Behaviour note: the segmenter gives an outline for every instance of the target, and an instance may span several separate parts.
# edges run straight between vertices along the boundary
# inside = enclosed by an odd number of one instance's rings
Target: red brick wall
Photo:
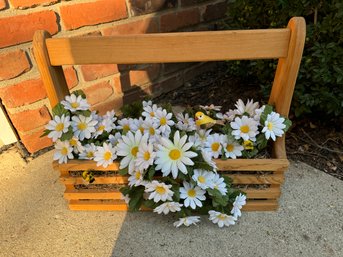
[[[225,0],[208,1],[204,0],[88,0],[78,1],[56,0],[0,0],[0,97],[19,136],[29,152],[33,153],[52,144],[49,139],[39,137],[50,118],[50,108],[46,93],[32,54],[32,38],[35,31],[41,29],[47,30],[55,37],[67,37],[101,35],[106,36],[110,35],[134,33],[150,33],[186,30],[209,30],[225,13],[226,5]],[[81,89],[85,91],[93,107],[102,111],[109,108],[117,109],[124,103],[139,98],[143,93],[157,95],[178,87],[197,73],[203,72],[205,64],[164,64],[124,65],[109,64],[105,65],[85,65],[65,66],[64,70],[68,85],[71,90]]]

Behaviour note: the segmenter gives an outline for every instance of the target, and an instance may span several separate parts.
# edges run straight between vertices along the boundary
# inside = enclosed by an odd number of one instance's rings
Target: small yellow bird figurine
[[[224,125],[222,121],[215,120],[210,117],[206,115],[202,112],[201,113],[200,111],[195,114],[196,125],[199,126],[207,124],[212,125],[212,126],[216,124],[223,125]]]

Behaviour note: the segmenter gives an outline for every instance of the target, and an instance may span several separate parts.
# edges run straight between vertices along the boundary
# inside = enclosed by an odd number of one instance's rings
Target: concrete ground
[[[255,256],[343,256],[343,182],[302,163],[292,163],[287,175],[280,202],[281,206],[277,212],[265,212],[245,213],[237,225],[224,229],[220,229],[209,222],[206,217],[202,217],[203,222],[199,226],[177,229],[172,226],[173,219],[150,213],[96,212],[81,212],[69,211],[63,196],[63,187],[58,180],[58,173],[51,168],[52,152],[47,153],[26,164],[13,149],[0,155],[0,256],[145,256]]]

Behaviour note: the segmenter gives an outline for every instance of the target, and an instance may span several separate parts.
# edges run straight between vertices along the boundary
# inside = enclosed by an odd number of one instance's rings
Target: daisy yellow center
[[[149,130],[150,135],[155,135],[155,129],[152,127],[150,127]]]
[[[123,130],[124,132],[128,132],[130,130],[130,126],[126,124],[126,125],[123,126]]]
[[[211,148],[213,152],[219,151],[218,150],[220,146],[221,145],[217,142],[213,142],[215,143],[212,143]]]
[[[74,139],[70,139],[69,143],[70,143],[71,146],[76,146],[77,145],[77,141]]]
[[[268,130],[272,130],[273,126],[274,125],[270,122],[268,122],[268,126],[267,124]]]
[[[225,215],[221,214],[217,215],[217,218],[221,220],[225,220],[226,219]]]
[[[216,185],[215,184],[214,189],[219,189],[218,185]]]
[[[205,181],[206,181],[204,176],[200,176],[199,175],[198,180],[200,183],[205,183]]]
[[[73,102],[72,104],[71,102],[71,107],[74,108],[78,108],[79,107],[79,103],[77,102]]]
[[[98,131],[102,131],[106,128],[104,127],[106,126],[102,125],[98,127]]]
[[[61,150],[61,154],[63,155],[67,155],[68,154],[68,150],[67,147],[63,147]]]
[[[248,133],[250,130],[248,125],[243,125],[245,126],[241,126],[240,129],[242,133]]]
[[[169,157],[173,160],[178,160],[180,158],[181,154],[180,150],[176,149],[174,149],[169,152]]]
[[[144,132],[144,128],[143,127],[139,127],[139,129],[143,135]]]
[[[188,189],[187,195],[192,198],[194,198],[196,195],[196,191],[194,189],[190,189],[189,191]]]
[[[226,149],[228,152],[232,152],[234,150],[234,146],[232,144],[228,144],[230,145],[227,145]]]
[[[135,158],[137,155],[138,151],[138,147],[136,146],[131,149],[131,153]]]
[[[58,132],[63,130],[64,128],[64,124],[62,123],[58,123],[56,126],[55,130],[58,131]]]
[[[150,153],[149,152],[145,152],[144,155],[144,160],[147,161],[150,159]]]
[[[166,193],[166,189],[162,186],[157,186],[155,190],[158,194],[162,195]]]
[[[243,144],[244,145],[244,149],[248,150],[252,150],[254,148],[253,143],[249,140],[245,140]]]
[[[87,153],[87,157],[90,158],[94,157],[94,153],[90,151],[90,152]]]
[[[78,125],[78,129],[81,130],[81,131],[86,129],[87,128],[87,124],[84,122],[80,122]]]
[[[167,121],[165,117],[162,117],[160,120],[160,124],[162,125],[166,125]]]
[[[152,111],[151,113],[150,111],[150,116],[153,117],[155,117],[155,113]]]
[[[141,176],[140,172],[136,172],[135,177],[136,180],[138,180],[142,177]]]
[[[104,160],[109,161],[111,159],[112,155],[112,153],[108,151],[106,153],[105,151],[103,158],[104,156]]]

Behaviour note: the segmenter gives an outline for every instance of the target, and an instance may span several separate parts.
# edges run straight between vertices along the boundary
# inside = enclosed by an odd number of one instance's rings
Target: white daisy
[[[233,207],[231,211],[231,215],[232,213],[234,217],[240,217],[241,215],[241,211],[242,205],[243,207],[246,203],[246,196],[240,193],[235,199],[234,204],[233,202]]]
[[[46,125],[46,129],[50,130],[50,133],[48,134],[48,138],[51,138],[53,141],[54,142],[62,136],[62,134],[68,132],[69,127],[71,123],[70,122],[70,117],[63,114],[61,117],[57,116],[54,117],[54,120],[48,121],[50,122]]]
[[[193,224],[196,225],[196,223],[200,222],[200,217],[198,216],[189,216],[187,217],[178,219],[180,220],[173,223],[175,224],[172,224],[176,227],[181,227],[179,226],[184,225],[188,227],[189,226]]]
[[[181,208],[183,205],[177,202],[166,202],[156,207],[153,211],[158,213],[159,214],[163,213],[164,214],[166,215],[167,214],[170,212],[177,212],[181,210]]]
[[[154,160],[156,156],[156,152],[153,151],[153,145],[150,143],[145,142],[141,142],[138,149],[137,158],[135,161],[135,165],[137,169],[142,170],[146,170],[151,165],[153,165]]]
[[[225,136],[221,134],[215,133],[216,134],[209,135],[205,143],[205,147],[206,151],[210,152],[212,156],[212,157],[217,158],[221,155],[222,151],[222,146],[225,140]]]
[[[201,153],[203,158],[205,162],[213,168],[213,172],[214,171],[216,172],[218,168],[217,169],[216,162],[212,159],[212,155],[211,152],[205,150],[201,150]]]
[[[181,199],[185,199],[184,201],[184,205],[185,207],[189,207],[189,205],[192,209],[196,209],[196,206],[201,207],[202,207],[202,202],[200,201],[204,201],[206,199],[205,195],[206,191],[197,186],[195,186],[185,181],[183,181],[183,187],[180,187],[180,197]]]
[[[86,159],[90,160],[94,159],[95,154],[96,150],[96,146],[92,143],[90,144],[88,144],[84,146],[84,151],[82,151],[79,155],[79,159]]]
[[[159,126],[159,130],[161,131],[163,135],[168,136],[169,136],[171,129],[170,127],[174,125],[175,124],[173,120],[171,119],[172,117],[172,113],[166,113],[168,112],[164,109],[162,110],[157,110],[155,116],[157,120]]]
[[[219,175],[220,174],[215,174],[212,181],[213,183],[213,189],[215,189],[219,190],[222,195],[226,195],[228,190],[227,189],[225,181],[224,183],[224,178]]]
[[[194,119],[189,117],[189,115],[187,112],[185,115],[182,113],[178,113],[176,116],[178,123],[176,125],[177,128],[184,131],[193,131],[197,129]]]
[[[128,118],[124,118],[120,120],[118,120],[118,124],[117,129],[119,129],[123,130],[123,133],[126,133],[130,131],[136,131],[137,129],[136,124],[135,126],[134,122],[132,118],[126,119]]]
[[[211,221],[215,224],[219,224],[217,225],[221,228],[225,226],[227,226],[234,225],[237,218],[233,216],[222,213],[212,210],[208,212],[210,216],[209,219]]]
[[[215,174],[212,172],[200,169],[194,169],[194,174],[192,177],[192,178],[197,184],[201,189],[213,188],[213,178]]]
[[[243,118],[237,117],[236,117],[234,121],[230,123],[230,124],[233,129],[232,134],[235,138],[236,139],[238,139],[242,138],[243,140],[247,140],[256,141],[256,136],[259,132],[257,126],[258,126],[258,122],[253,119],[246,116],[241,117]]]
[[[145,181],[143,179],[143,172],[138,170],[137,170],[135,171],[134,171],[132,175],[128,178],[129,183],[127,184],[131,187],[134,186],[145,185]]]
[[[144,121],[142,117],[139,117],[139,119],[134,119],[134,122],[136,130],[140,130],[143,135],[145,133],[145,129],[143,125]]]
[[[264,104],[262,107],[255,110],[255,114],[253,118],[258,122],[260,122],[260,118],[262,113],[264,112],[265,106]]]
[[[268,114],[265,122],[264,127],[262,130],[263,133],[265,133],[265,136],[267,140],[271,137],[274,142],[276,140],[276,136],[280,137],[284,134],[284,130],[283,130],[286,126],[286,125],[282,123],[286,120],[283,118],[279,116],[281,115],[275,112],[271,112],[273,113]]]
[[[115,152],[115,148],[110,145],[112,144],[103,143],[103,146],[101,147],[97,147],[97,151],[95,152],[95,156],[94,161],[98,162],[97,163],[97,166],[102,166],[106,168],[109,165],[113,163],[113,162],[117,157],[116,153]]]
[[[136,161],[139,146],[142,139],[144,143],[145,142],[147,141],[147,135],[142,136],[142,132],[138,131],[134,134],[130,131],[125,135],[123,135],[121,139],[118,140],[117,148],[117,152],[118,156],[124,156],[124,157],[120,162],[120,169],[122,169],[128,167],[128,173],[131,175],[135,168],[135,159]]]
[[[229,122],[233,121],[236,116],[237,114],[238,116],[238,114],[237,110],[231,110],[231,109],[223,115],[223,119],[227,121],[231,121]]]
[[[235,159],[238,157],[242,156],[242,152],[244,149],[244,147],[237,142],[232,140],[228,140],[228,142],[225,142],[224,145],[224,150],[226,158],[230,158]]]
[[[254,113],[257,108],[259,108],[259,103],[257,102],[253,102],[253,99],[249,100],[248,99],[246,104],[244,104],[244,103],[240,98],[236,103],[235,105],[237,109],[237,114],[240,115],[244,115],[246,113],[250,115],[248,116],[254,116]]]
[[[150,140],[153,144],[155,142],[157,138],[160,134],[161,133],[159,129],[158,130],[158,126],[157,122],[154,122],[154,119],[150,118],[146,118],[143,123],[142,126],[144,129],[144,133],[145,133],[149,135],[149,142]]]
[[[117,119],[117,117],[115,115],[115,111],[113,110],[111,111],[107,111],[103,118],[106,119],[110,120],[113,124]]]
[[[149,106],[152,106],[152,101],[151,100],[145,101],[143,99],[142,104],[143,107]]]
[[[148,118],[155,118],[156,116],[156,111],[158,110],[162,110],[162,108],[156,106],[158,105],[154,104],[152,105],[148,105],[144,107],[143,108],[144,112],[143,110],[142,116]]]
[[[80,153],[84,151],[84,148],[81,143],[79,139],[75,136],[73,136],[69,141],[70,146],[73,147],[73,151],[76,153]]]
[[[172,185],[168,185],[164,183],[163,183],[155,180],[150,183],[146,184],[145,188],[146,186],[145,192],[150,193],[148,200],[149,198],[149,200],[153,199],[154,202],[165,201],[172,201],[172,197],[174,194],[175,193],[171,190],[169,189],[173,186]]]
[[[116,126],[112,119],[108,118],[105,118],[100,121],[98,121],[98,123],[96,127],[96,131],[94,136],[95,138],[100,135],[105,131],[109,133],[116,128]]]
[[[77,96],[73,94],[65,97],[65,100],[61,101],[61,103],[64,107],[66,109],[72,111],[70,112],[74,112],[78,110],[88,110],[90,106],[89,105],[86,100],[87,99],[83,99],[80,95],[76,97]]]
[[[72,148],[69,143],[68,141],[62,141],[58,140],[55,145],[55,151],[54,155],[53,160],[58,160],[59,164],[66,163],[68,159],[73,159],[74,157],[72,153]]]
[[[207,111],[211,110],[216,111],[220,111],[222,107],[223,106],[216,106],[212,104],[208,106],[207,105],[205,106],[200,105],[199,107]]]
[[[189,137],[189,141],[193,143],[194,145],[194,147],[199,148],[205,145],[206,141],[212,130],[210,129],[208,130],[202,129],[198,130],[197,131],[194,135],[190,136]]]
[[[86,117],[82,115],[78,115],[80,116],[73,116],[72,119],[72,125],[74,133],[75,136],[79,137],[80,140],[87,139],[91,138],[91,133],[93,133],[96,131],[95,126],[98,122],[98,121],[92,119],[92,117]]]
[[[114,146],[116,146],[117,145],[119,140],[122,136],[120,132],[116,132],[115,135],[109,135],[108,142],[109,142]]]
[[[161,137],[161,145],[159,145],[159,149],[157,153],[157,157],[155,162],[156,166],[156,170],[161,170],[164,176],[168,176],[172,171],[173,178],[176,179],[179,169],[182,173],[187,174],[187,170],[186,165],[194,166],[194,162],[190,158],[196,157],[197,155],[196,153],[188,150],[192,147],[193,143],[186,143],[187,139],[187,135],[184,135],[181,139],[179,131],[176,131],[174,135],[174,143],[166,138]]]

